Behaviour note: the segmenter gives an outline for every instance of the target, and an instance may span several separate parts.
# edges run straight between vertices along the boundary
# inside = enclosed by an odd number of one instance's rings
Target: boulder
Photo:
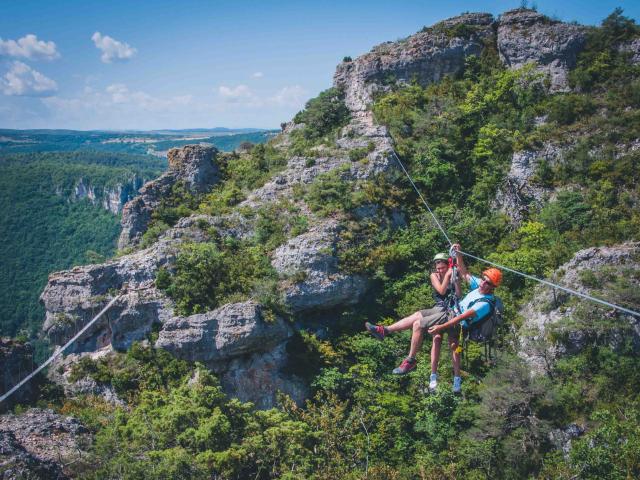
[[[26,450],[16,439],[14,434],[9,431],[0,431],[0,473],[3,479],[63,480],[69,478],[63,473],[60,465],[52,461],[44,460],[39,459]]]
[[[533,10],[525,9],[517,9],[503,13],[499,18],[497,32],[497,45],[500,58],[505,65],[513,69],[522,67],[529,63],[537,64],[537,70],[543,72],[549,76],[551,92],[570,91],[568,80],[568,71],[576,65],[578,55],[584,47],[586,39],[586,27],[555,21]]]

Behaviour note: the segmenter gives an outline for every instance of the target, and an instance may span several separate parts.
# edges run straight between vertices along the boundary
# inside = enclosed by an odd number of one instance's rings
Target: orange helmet
[[[487,277],[494,286],[497,287],[499,286],[502,280],[502,273],[499,269],[495,268],[490,268],[482,272],[483,275]]]

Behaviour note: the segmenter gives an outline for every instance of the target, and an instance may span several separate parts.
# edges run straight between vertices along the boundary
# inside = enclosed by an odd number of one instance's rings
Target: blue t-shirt
[[[479,287],[481,279],[471,275],[470,282],[470,287],[473,289],[463,299],[459,301],[460,313],[464,313],[474,301],[480,298],[488,298],[493,300],[494,296],[490,294],[489,295],[480,293]],[[491,307],[488,302],[481,301],[474,304],[471,308],[475,313],[475,318],[469,319],[470,320],[478,321],[487,315],[491,313]],[[466,321],[462,322],[466,324]]]

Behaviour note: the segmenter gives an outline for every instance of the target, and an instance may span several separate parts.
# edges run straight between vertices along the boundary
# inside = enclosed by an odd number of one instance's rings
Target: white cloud
[[[252,77],[255,78],[262,78],[264,76],[263,72],[256,72],[252,74]]]
[[[243,102],[256,99],[255,95],[248,86],[240,84],[234,87],[228,87],[223,85],[219,86],[218,91],[219,95],[226,101],[233,103]]]
[[[49,78],[25,64],[19,61],[15,61],[8,72],[0,80],[0,84],[5,95],[18,96],[48,96],[53,94],[57,89],[57,85],[55,81]]]
[[[169,113],[192,105],[194,100],[192,95],[175,96],[166,98],[156,97],[142,91],[132,91],[124,84],[111,84],[102,91],[98,91],[85,85],[81,95],[73,98],[53,97],[42,100],[47,106],[55,110],[67,111],[73,113],[88,112],[103,113],[108,112],[121,114],[125,116],[132,114],[150,113],[159,114]]]
[[[32,34],[28,34],[17,40],[4,40],[0,38],[0,56],[19,57],[32,60],[44,59],[49,61],[60,57],[56,44],[52,41],[47,42],[38,39],[36,35]]]
[[[95,32],[91,38],[93,41],[96,47],[102,51],[101,61],[104,63],[111,63],[114,61],[125,61],[130,59],[136,54],[137,50],[126,43],[118,41],[107,35],[103,35],[99,32]]]
[[[268,99],[268,103],[276,106],[299,107],[303,106],[306,99],[306,91],[300,85],[295,85],[291,86],[285,86]]]

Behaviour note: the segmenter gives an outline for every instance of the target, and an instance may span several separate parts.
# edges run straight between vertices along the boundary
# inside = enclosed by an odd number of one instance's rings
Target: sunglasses
[[[485,276],[483,276],[482,279],[484,282],[488,283],[491,287],[496,288],[496,286]]]

